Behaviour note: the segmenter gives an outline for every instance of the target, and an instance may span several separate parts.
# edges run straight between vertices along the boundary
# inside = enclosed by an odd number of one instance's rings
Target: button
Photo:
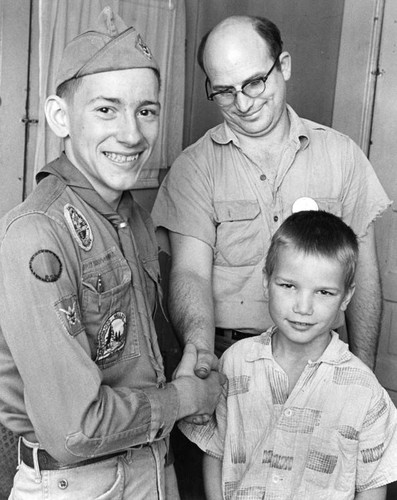
[[[291,417],[293,413],[293,411],[292,410],[288,408],[288,410],[287,408],[284,412],[284,415],[287,417]]]
[[[66,489],[68,486],[68,481],[65,479],[60,479],[58,483],[58,487],[61,489]]]
[[[126,224],[128,223],[124,221],[124,222],[119,223],[118,226],[119,229],[123,229],[123,228],[127,227],[128,224]]]
[[[277,215],[276,214],[273,218],[276,223],[279,219]]]
[[[265,181],[267,178],[265,174],[261,174],[260,176],[260,180]]]
[[[278,483],[280,481],[280,477],[276,475],[274,475],[272,479],[274,483]]]

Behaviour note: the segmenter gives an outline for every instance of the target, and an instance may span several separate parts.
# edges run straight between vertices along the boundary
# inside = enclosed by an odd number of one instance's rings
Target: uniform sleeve
[[[65,463],[74,463],[90,456],[103,455],[151,441],[169,433],[175,421],[178,410],[178,397],[174,386],[168,385],[163,389],[152,387],[141,390],[138,382],[136,388],[122,387],[113,388],[103,384],[103,375],[91,356],[89,341],[85,331],[80,312],[79,298],[80,276],[75,246],[70,243],[57,222],[42,214],[32,214],[20,218],[13,222],[2,240],[0,250],[0,319],[2,331],[23,384],[25,408],[39,442],[54,458]]]
[[[362,428],[359,439],[359,452],[357,464],[356,491],[359,492],[382,486],[389,483],[397,480],[397,412],[395,407],[388,394],[382,387],[378,386],[378,392],[373,397]]]
[[[175,161],[159,189],[152,213],[152,217],[157,227],[164,227],[173,232],[197,238],[214,247],[215,243],[215,231],[213,201],[213,191],[210,170],[204,157],[200,163],[189,154],[184,152]]]
[[[391,203],[372,166],[362,150],[350,139],[345,137],[346,144],[344,161],[345,165],[345,178],[343,184],[343,200],[342,198],[343,212],[342,217],[345,222],[352,227],[359,238],[365,235],[370,224],[378,217],[382,214]]]

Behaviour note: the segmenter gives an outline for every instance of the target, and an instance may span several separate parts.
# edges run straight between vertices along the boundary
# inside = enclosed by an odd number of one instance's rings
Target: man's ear
[[[69,134],[69,130],[68,107],[66,100],[58,96],[54,95],[50,95],[46,100],[44,109],[47,121],[51,129],[58,137],[62,138],[66,138]]]
[[[354,294],[355,290],[355,284],[353,283],[346,292],[343,300],[341,304],[340,309],[341,311],[345,311],[351,300]]]
[[[284,79],[284,81],[288,81],[290,79],[291,75],[291,56],[288,52],[284,51],[279,57],[280,65],[280,69]]]

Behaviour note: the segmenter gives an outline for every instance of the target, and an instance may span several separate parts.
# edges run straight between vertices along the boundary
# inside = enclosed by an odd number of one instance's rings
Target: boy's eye
[[[279,283],[279,286],[283,288],[290,289],[291,289],[295,286],[293,284],[287,283]]]
[[[327,296],[333,296],[334,294],[334,293],[327,290],[321,290],[318,292],[322,295]]]

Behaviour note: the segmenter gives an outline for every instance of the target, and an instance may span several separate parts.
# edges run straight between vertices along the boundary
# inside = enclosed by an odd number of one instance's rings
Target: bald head
[[[237,56],[245,51],[256,48],[262,51],[264,44],[270,58],[275,60],[282,50],[283,44],[279,30],[276,25],[266,18],[253,16],[232,16],[223,20],[205,35],[201,41],[197,56],[199,65],[207,75],[210,67],[217,64],[217,61],[224,61],[225,65],[235,64],[237,60]]]

